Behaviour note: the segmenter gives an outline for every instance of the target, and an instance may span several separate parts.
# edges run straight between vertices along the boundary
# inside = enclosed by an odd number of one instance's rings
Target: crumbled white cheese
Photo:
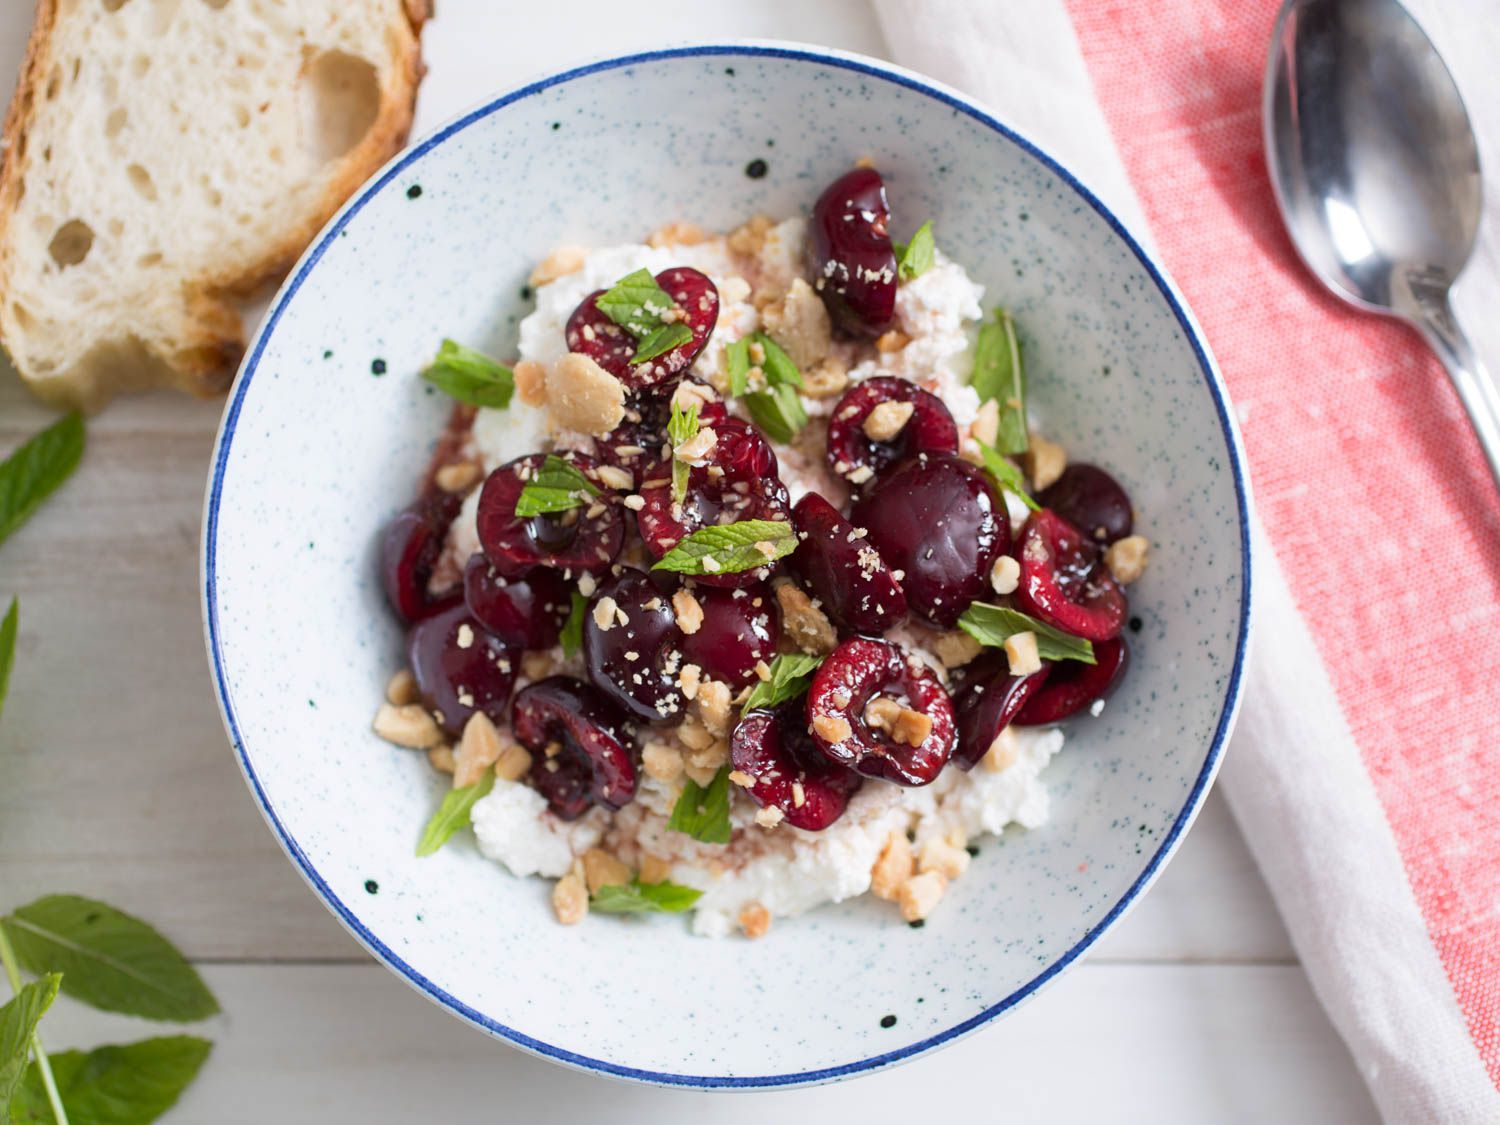
[[[562,822],[548,813],[545,797],[523,782],[498,780],[492,792],[474,805],[470,816],[482,855],[503,864],[516,876],[540,875],[552,878],[560,877],[569,871],[575,858],[596,845],[601,837],[606,814],[597,808],[575,822]]]

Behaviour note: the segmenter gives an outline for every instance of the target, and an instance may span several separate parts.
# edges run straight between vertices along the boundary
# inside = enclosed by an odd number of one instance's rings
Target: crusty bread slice
[[[208,396],[226,388],[246,343],[233,299],[282,274],[350,192],[404,143],[421,74],[419,37],[431,0],[39,0],[28,52],[4,127],[5,151],[0,170],[0,336],[21,374],[40,397],[55,404],[95,409],[120,392],[167,384]]]

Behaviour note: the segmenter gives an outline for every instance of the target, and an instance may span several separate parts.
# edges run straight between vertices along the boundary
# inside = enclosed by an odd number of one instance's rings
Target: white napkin
[[[1500,1098],[1484,1071],[1412,893],[1389,826],[1310,635],[1296,608],[1270,545],[1256,528],[1255,646],[1246,676],[1244,704],[1221,775],[1226,794],[1277,902],[1313,986],[1347,1043],[1386,1120],[1395,1123],[1500,1122]],[[1031,0],[1023,5],[965,0],[873,0],[894,60],[917,71],[940,76],[1040,142],[1094,190],[1148,246],[1152,244],[1144,217],[1097,101],[1063,0]]]

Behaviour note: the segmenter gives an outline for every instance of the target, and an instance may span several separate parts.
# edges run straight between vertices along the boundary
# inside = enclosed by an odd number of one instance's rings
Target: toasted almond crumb
[[[676,409],[685,411],[695,406],[700,409],[704,406],[719,401],[718,395],[709,387],[691,380],[685,379],[678,383],[671,397],[670,404]]]
[[[895,901],[906,883],[911,879],[913,868],[913,859],[911,845],[904,831],[892,830],[871,872],[871,890],[877,897],[890,901]]]
[[[889,733],[893,728],[903,709],[900,703],[888,696],[876,695],[870,699],[865,708],[864,717],[866,724],[875,729]]]
[[[644,884],[654,884],[662,882],[670,877],[672,865],[668,860],[651,853],[644,853],[641,858],[638,876],[639,881]]]
[[[1028,451],[1023,455],[1023,466],[1035,490],[1040,491],[1055,483],[1067,466],[1067,455],[1063,447],[1036,434],[1031,434]]]
[[[919,851],[917,865],[919,873],[936,872],[950,882],[963,874],[967,870],[971,857],[963,847],[959,847],[942,838],[938,837],[927,841]]]
[[[866,154],[857,158],[855,162],[855,167],[863,169],[872,169],[876,167],[875,161],[872,156]]]
[[[947,887],[947,879],[935,870],[913,876],[901,889],[897,898],[903,920],[910,922],[922,920],[929,916],[943,896]]]
[[[443,492],[454,493],[465,492],[479,480],[482,474],[482,469],[477,463],[470,461],[462,461],[448,464],[437,470],[434,476],[434,482]]]
[[[865,418],[862,428],[864,433],[872,442],[887,442],[893,440],[905,427],[913,415],[915,408],[915,403],[895,400],[878,403]]]
[[[794,808],[801,808],[806,802],[805,788],[800,781],[793,781],[791,788]]]
[[[583,247],[569,245],[556,248],[538,263],[531,273],[529,280],[533,288],[543,286],[561,277],[566,276],[581,269],[588,253]]]
[[[769,682],[772,678],[772,672],[770,666],[763,660],[759,660],[756,664],[753,669],[758,679],[763,682]]]
[[[874,474],[871,466],[867,465],[860,465],[846,473],[846,479],[851,483],[856,485],[865,483],[872,478]]]
[[[970,427],[970,435],[977,441],[993,447],[998,436],[999,410],[999,402],[994,399],[988,399],[980,406]]]
[[[687,762],[684,767],[685,774],[689,779],[702,788],[708,787],[713,781],[717,773],[717,768],[695,765],[691,762]]]
[[[547,401],[546,380],[546,367],[535,360],[521,360],[513,366],[512,372],[517,395],[521,402],[532,407],[544,407]]]
[[[472,626],[465,622],[460,624],[455,637],[456,643],[459,649],[468,649],[472,647],[475,639],[475,634]]]
[[[991,568],[990,578],[991,586],[997,594],[1006,595],[1013,593],[1018,587],[1020,575],[1020,566],[1017,560],[1007,555],[1003,555],[996,559]]]
[[[595,471],[598,481],[606,487],[614,490],[623,491],[633,487],[634,479],[630,473],[616,466],[605,464],[600,464]]]
[[[799,587],[787,581],[776,588],[776,595],[783,614],[783,624],[786,632],[802,651],[820,656],[832,651],[837,644],[837,634],[828,618]]]
[[[852,736],[852,729],[848,721],[841,717],[831,715],[821,714],[814,717],[811,724],[814,732],[821,738],[831,744],[840,742]]]
[[[879,336],[875,342],[877,350],[883,353],[888,353],[898,351],[906,347],[910,342],[910,337],[905,333],[896,329],[891,329]]]
[[[755,784],[755,779],[743,771],[736,770],[729,773],[728,778],[730,782],[742,788],[752,788]]]
[[[661,782],[671,782],[676,780],[682,775],[684,767],[683,755],[676,747],[661,741],[653,740],[646,743],[642,753],[642,767],[649,777]]]
[[[440,744],[426,750],[429,764],[442,773],[453,774],[457,768],[453,750],[448,744]]]
[[[605,595],[595,604],[592,615],[595,624],[601,631],[608,632],[615,626],[618,607],[615,601],[611,596]]]
[[[773,542],[764,540],[754,542],[753,547],[769,560],[774,560],[777,556],[777,545]]]
[[[678,685],[685,699],[691,700],[695,698],[701,685],[702,671],[698,665],[690,663],[683,666],[678,677]]]
[[[417,702],[419,695],[415,678],[409,669],[403,668],[396,672],[389,680],[386,687],[386,700],[394,706],[399,707]]]
[[[711,732],[720,737],[727,735],[731,716],[732,694],[727,684],[717,681],[707,680],[700,685],[695,703],[699,717]]]
[[[984,768],[990,772],[999,773],[1011,767],[1018,760],[1021,748],[1018,736],[1012,728],[1008,726],[1000,731],[992,741],[981,761]]]
[[[454,787],[459,788],[476,783],[490,770],[499,759],[504,749],[498,730],[489,716],[476,710],[467,721],[455,751],[455,762]]]
[[[532,762],[531,754],[522,746],[516,743],[510,743],[503,748],[499,757],[495,763],[494,770],[498,779],[508,781],[518,781],[529,773]]]
[[[733,253],[746,256],[756,256],[764,245],[768,234],[775,224],[769,216],[757,214],[727,236],[726,243]]]
[[[700,560],[700,564],[704,572],[710,574],[716,573],[721,569],[718,561],[709,555],[705,555]]]
[[[804,384],[802,392],[806,397],[817,399],[832,397],[841,394],[847,387],[849,382],[847,366],[835,356],[829,355],[816,365],[802,373]]]
[[[427,749],[436,745],[442,740],[442,734],[432,715],[419,704],[414,703],[398,706],[388,703],[382,703],[378,710],[373,723],[373,729],[380,738],[399,746],[414,749]]]
[[[701,461],[712,453],[717,443],[717,436],[712,427],[704,426],[690,439],[674,447],[673,456],[676,460],[689,463]]]
[[[625,507],[638,512],[644,509],[645,503],[644,496],[633,494],[626,497],[623,502]]]
[[[819,363],[828,355],[831,344],[831,322],[824,302],[805,280],[796,277],[785,295],[762,310],[762,322],[768,335],[780,345],[800,371],[805,371]]]
[[[1035,633],[1027,631],[1011,635],[1004,643],[1004,650],[1008,661],[1010,674],[1014,676],[1023,676],[1030,675],[1041,670],[1042,666],[1038,651],[1037,638]]]
[[[784,819],[784,813],[777,806],[766,806],[757,810],[754,818],[756,823],[762,827],[772,829],[778,826]]]
[[[693,593],[682,587],[672,595],[672,604],[678,628],[686,635],[692,635],[698,632],[704,622],[704,610]]]
[[[679,220],[667,223],[650,234],[647,240],[648,245],[657,248],[665,248],[696,245],[706,241],[709,236],[703,228],[693,223]]]
[[[689,765],[701,769],[705,769],[715,772],[728,763],[729,747],[727,740],[723,739],[715,739],[710,745],[702,749],[692,751],[686,756]]]
[[[590,895],[597,894],[602,886],[622,886],[630,882],[631,874],[629,867],[609,852],[596,847],[585,852],[582,858],[585,883]]]
[[[1138,580],[1143,574],[1147,564],[1150,543],[1143,535],[1131,535],[1117,541],[1105,551],[1105,562],[1116,581],[1122,584],[1129,584]]]
[[[534,681],[545,678],[554,671],[554,663],[551,653],[545,650],[530,650],[523,653],[521,657],[521,670],[523,675],[527,680]]]
[[[932,643],[933,650],[944,667],[950,669],[961,667],[973,661],[982,652],[982,646],[967,633],[959,629],[939,635]]]
[[[569,352],[556,361],[547,373],[546,386],[549,411],[554,422],[563,429],[599,436],[614,430],[624,418],[625,391],[621,382],[586,355]]]
[[[573,925],[581,922],[588,912],[588,893],[583,879],[577,873],[570,873],[558,880],[554,887],[552,895],[552,903],[557,920],[564,925]]]
[[[930,734],[933,724],[931,718],[924,713],[913,709],[903,708],[896,720],[891,733],[892,741],[912,747],[922,746]]]
[[[690,750],[702,750],[712,744],[714,737],[703,723],[696,716],[688,715],[677,728],[676,734],[679,741]]]
[[[738,915],[738,922],[745,937],[749,939],[757,939],[765,935],[769,930],[771,923],[771,916],[768,910],[762,905],[758,903],[751,903],[744,907]]]

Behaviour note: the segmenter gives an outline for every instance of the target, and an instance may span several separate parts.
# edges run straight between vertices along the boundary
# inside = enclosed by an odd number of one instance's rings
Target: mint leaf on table
[[[643,341],[656,329],[662,325],[662,315],[675,306],[673,301],[647,269],[639,269],[622,278],[596,299],[595,306],[612,321],[624,328],[639,341]]]
[[[684,790],[674,806],[667,825],[668,829],[684,833],[701,842],[724,844],[728,842],[731,835],[729,781],[729,768],[725,766],[720,769],[706,788],[689,779],[685,783]]]
[[[1039,511],[1041,507],[1028,493],[1025,479],[1020,469],[990,445],[980,442],[979,444],[985,470],[992,478],[998,487],[1018,497],[1030,511]]]
[[[50,1056],[52,1070],[70,1125],[148,1125],[172,1107],[198,1073],[213,1047],[209,1041],[191,1035],[152,1038],[128,1044],[103,1046],[90,1051],[67,1050]],[[24,1084],[12,1108],[11,1123],[55,1123],[35,1062],[27,1070]]]
[[[3,713],[14,656],[18,627],[18,599],[12,598],[9,608],[4,618],[0,620],[0,715]]]
[[[701,896],[701,890],[667,882],[646,884],[634,881],[630,884],[601,886],[591,900],[590,909],[602,913],[681,913],[691,908]]]
[[[1056,629],[1035,618],[1014,609],[977,602],[970,605],[959,618],[957,625],[982,645],[1001,648],[1012,635],[1026,632],[1035,633],[1039,657],[1048,660],[1075,660],[1088,664],[1096,664],[1091,642]]]
[[[930,219],[921,225],[914,234],[910,242],[903,244],[896,244],[894,248],[898,261],[898,276],[904,280],[909,280],[917,277],[931,268],[935,261],[935,245],[932,232],[932,224]]]
[[[578,590],[574,589],[571,593],[571,610],[560,632],[560,641],[565,657],[570,659],[580,650],[587,600]]]
[[[1006,310],[996,310],[993,321],[983,324],[978,335],[971,383],[982,401],[994,399],[999,407],[999,423],[995,447],[1000,453],[1015,454],[1026,452],[1030,446],[1025,405],[1025,380],[1019,343],[1012,318]]]
[[[524,518],[565,511],[582,506],[588,497],[597,497],[602,493],[576,466],[550,453],[535,474],[524,486],[516,502],[514,515]]]
[[[22,964],[34,974],[63,973],[62,989],[66,994],[95,1008],[150,1019],[183,1022],[205,1019],[219,1012],[218,1002],[196,971],[170,942],[147,923],[99,901],[73,895],[45,896],[0,918],[0,924]]]
[[[629,365],[637,365],[648,361],[691,341],[693,337],[692,330],[685,324],[678,322],[662,325],[652,330],[639,344],[636,352],[629,361]]]
[[[24,1080],[36,1026],[55,998],[61,982],[60,975],[52,973],[35,982],[20,987],[13,998],[0,1008],[0,1111],[9,1111],[14,1097]]]
[[[471,823],[471,813],[475,804],[493,789],[496,779],[494,772],[487,772],[480,781],[468,786],[450,789],[445,795],[439,808],[427,824],[416,851],[417,857],[424,857],[435,853],[460,829]]]
[[[455,399],[475,406],[502,409],[508,406],[515,389],[513,370],[480,352],[449,339],[444,339],[434,360],[422,374],[426,380]]]
[[[776,656],[770,665],[770,679],[756,683],[742,705],[744,711],[769,708],[797,697],[806,690],[813,674],[825,657],[801,653],[790,653]]]
[[[693,575],[733,573],[764,566],[795,551],[798,541],[791,524],[783,521],[745,520],[729,524],[704,527],[686,536],[653,566],[653,570],[666,570]]]
[[[0,543],[22,524],[48,496],[60,486],[76,468],[81,458],[85,442],[85,431],[82,416],[75,411],[66,415],[25,442],[0,464]]]

